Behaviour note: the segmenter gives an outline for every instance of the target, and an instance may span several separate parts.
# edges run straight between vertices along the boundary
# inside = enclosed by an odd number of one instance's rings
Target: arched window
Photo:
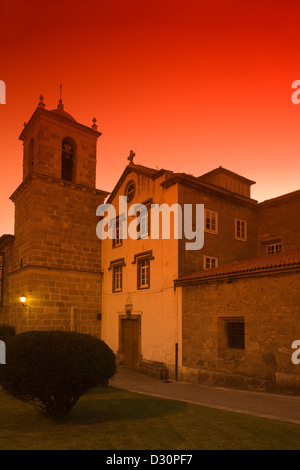
[[[131,202],[133,199],[134,198],[136,189],[135,184],[133,180],[130,180],[127,184],[125,190],[125,196],[127,196],[127,203]]]
[[[62,142],[62,170],[61,175],[62,179],[69,181],[74,181],[75,169],[75,163],[76,145],[72,138],[64,138]]]
[[[32,137],[29,143],[28,154],[29,170],[29,172],[32,167],[33,169],[34,164],[34,140]]]

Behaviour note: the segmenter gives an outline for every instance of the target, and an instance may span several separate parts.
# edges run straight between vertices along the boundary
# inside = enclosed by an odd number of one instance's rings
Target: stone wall
[[[259,204],[259,255],[266,254],[266,248],[267,244],[275,240],[281,240],[283,251],[296,248],[299,246],[300,220],[300,191],[297,191]]]
[[[258,225],[257,206],[256,201],[249,198],[244,197],[227,193],[221,189],[218,191],[207,188],[200,189],[179,185],[178,191],[180,204],[204,204],[204,208],[218,213],[218,234],[204,232],[204,244],[203,248],[197,251],[187,251],[185,248],[185,239],[179,241],[179,277],[203,269],[203,259],[204,255],[218,258],[218,265],[220,266],[247,259],[257,256],[257,233]],[[235,218],[241,219],[247,221],[247,240],[239,240],[235,238]]]
[[[260,276],[252,274],[248,277],[199,283],[195,285],[182,285],[182,331],[183,337],[181,378],[189,380],[232,387],[239,387],[260,390],[286,390],[300,394],[300,366],[294,365],[291,360],[292,352],[291,345],[294,340],[300,339],[300,326],[299,322],[300,306],[300,278],[299,271]],[[245,350],[227,349],[225,322],[235,318],[245,319]]]
[[[17,332],[32,330],[54,330],[77,331],[94,335],[100,337],[101,331],[101,321],[97,318],[100,311],[101,285],[101,278],[99,274],[40,268],[29,268],[21,269],[9,275],[8,280],[9,289],[8,293],[9,301],[9,323],[16,327]],[[20,296],[23,292],[27,296],[26,303],[29,307],[23,307],[20,302]]]
[[[97,217],[96,209],[104,200],[103,192],[77,186],[73,184],[39,176],[33,175],[23,183],[13,197],[16,207],[15,239],[5,249],[4,303],[0,310],[1,322],[8,321],[20,331],[31,329],[54,329],[67,330],[74,329],[100,336],[101,290],[102,275],[101,270],[101,243],[96,234]],[[20,294],[26,294],[31,309],[21,307]]]
[[[14,246],[15,260],[14,270],[29,265],[60,268],[64,269],[87,270],[93,272],[100,272],[101,262],[100,242],[96,234],[96,227],[98,220],[96,216],[96,209],[103,201],[104,197],[101,191],[84,188],[70,183],[48,178],[32,175],[29,181],[24,182],[21,188],[15,194],[13,199],[15,203],[15,242]]]

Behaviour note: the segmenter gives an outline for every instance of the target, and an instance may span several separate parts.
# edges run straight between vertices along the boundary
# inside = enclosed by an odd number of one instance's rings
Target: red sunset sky
[[[252,196],[259,201],[299,189],[300,159],[300,106],[292,103],[292,82],[300,78],[300,0],[269,1],[225,0],[99,0],[72,1],[0,0],[0,79],[7,84],[7,105],[0,105],[0,209],[0,234],[13,232],[14,206],[8,198],[22,181],[22,143],[18,140],[24,121],[28,121],[37,106],[40,93],[44,95],[47,110],[55,108],[59,98],[59,85],[63,83],[63,97],[65,108],[77,121],[90,126],[94,115],[98,120],[98,128],[102,133],[98,146],[97,187],[111,192],[125,166],[130,148],[136,152],[135,163],[199,175],[221,165],[257,182],[252,191]]]

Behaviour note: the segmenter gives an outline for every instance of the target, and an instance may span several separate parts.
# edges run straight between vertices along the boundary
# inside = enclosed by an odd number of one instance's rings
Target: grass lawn
[[[0,450],[34,449],[67,450],[78,449],[87,450],[91,449],[100,450],[162,450],[225,449],[300,449],[300,426],[292,424],[207,408],[177,401],[161,399],[129,392],[109,387],[95,389],[80,399],[67,419],[62,423],[56,423],[42,415],[34,407],[9,397],[0,390]]]

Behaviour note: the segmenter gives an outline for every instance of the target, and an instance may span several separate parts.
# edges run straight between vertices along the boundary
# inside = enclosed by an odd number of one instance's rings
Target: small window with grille
[[[267,245],[267,254],[271,254],[280,253],[282,250],[282,244],[280,243],[273,243],[275,244],[271,244]]]
[[[227,348],[236,349],[245,349],[245,322],[243,321],[227,321]]]
[[[212,257],[204,255],[204,259],[203,266],[205,270],[212,269],[218,267],[218,258],[214,257]]]

